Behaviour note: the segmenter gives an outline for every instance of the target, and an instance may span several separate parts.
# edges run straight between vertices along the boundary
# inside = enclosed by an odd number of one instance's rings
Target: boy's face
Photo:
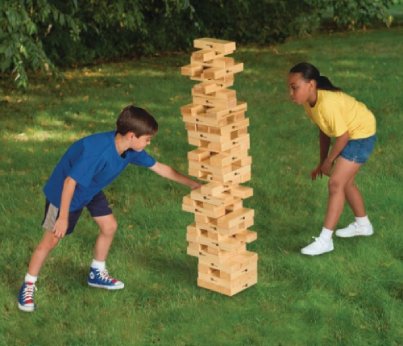
[[[150,144],[152,139],[153,135],[143,135],[139,137],[138,137],[133,133],[131,133],[130,139],[131,143],[130,148],[136,151],[141,151],[146,148],[146,146]]]

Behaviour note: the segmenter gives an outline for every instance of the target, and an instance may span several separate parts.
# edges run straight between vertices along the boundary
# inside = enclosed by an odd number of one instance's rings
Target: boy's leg
[[[28,274],[34,276],[38,276],[41,268],[44,262],[52,250],[58,243],[60,239],[55,236],[53,232],[49,231],[45,231],[42,239],[36,248],[31,258],[28,269]]]
[[[96,241],[94,249],[94,259],[98,261],[102,261],[102,262],[106,261],[109,251],[111,245],[115,234],[117,230],[117,223],[115,218],[112,213],[110,215],[95,217],[93,219],[97,224],[99,228],[99,234]]]
[[[58,209],[47,201],[45,208],[45,216],[42,225],[45,230],[45,232],[40,242],[34,251],[31,258],[26,276],[19,292],[18,301],[18,306],[20,310],[29,312],[34,311],[35,307],[34,300],[34,294],[36,281],[42,266],[53,248],[59,243],[60,239],[51,231],[53,228],[58,216]],[[73,230],[81,214],[81,210],[69,213],[69,225],[66,234],[70,234]]]
[[[123,282],[115,279],[110,276],[106,268],[105,262],[107,258],[113,239],[117,229],[117,223],[108,204],[108,202],[102,191],[94,197],[87,207],[91,215],[99,228],[99,233],[94,248],[94,258],[92,262],[88,278],[88,284],[92,287],[104,288],[110,290],[122,289],[124,286]]]

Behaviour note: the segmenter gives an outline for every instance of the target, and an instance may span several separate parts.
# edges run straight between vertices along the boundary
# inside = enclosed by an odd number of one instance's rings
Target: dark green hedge
[[[353,29],[378,23],[388,23],[387,9],[395,0],[212,0],[24,0],[1,0],[0,5],[0,72],[11,73],[19,86],[27,86],[26,70],[42,70],[56,72],[56,66],[71,66],[91,63],[100,59],[106,60],[138,55],[146,55],[166,51],[188,50],[194,38],[206,36],[234,40],[241,44],[267,44],[280,42],[290,36],[312,32],[318,28],[324,15],[327,16],[336,29]]]

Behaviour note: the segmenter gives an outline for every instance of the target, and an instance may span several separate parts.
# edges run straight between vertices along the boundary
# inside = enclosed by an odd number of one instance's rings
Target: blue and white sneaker
[[[102,270],[97,269],[91,267],[90,270],[87,281],[89,286],[93,287],[102,288],[110,290],[114,290],[123,289],[124,287],[124,283],[118,280],[111,277],[106,269]]]
[[[36,289],[35,284],[36,283],[28,282],[24,282],[20,289],[18,299],[18,308],[23,311],[27,312],[31,312],[34,311],[35,307],[34,300],[34,293]]]

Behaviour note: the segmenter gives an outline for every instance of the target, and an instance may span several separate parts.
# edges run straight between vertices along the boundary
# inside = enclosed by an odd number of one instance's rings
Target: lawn
[[[7,80],[0,80],[0,212],[0,309],[0,345],[403,345],[403,242],[402,237],[403,165],[402,161],[403,101],[403,28],[343,34],[325,34],[290,40],[281,45],[265,48],[239,47],[234,57],[245,64],[245,71],[236,76],[235,87],[239,100],[247,101],[253,163],[253,177],[248,186],[254,187],[254,197],[245,201],[246,206],[255,209],[255,224],[252,229],[258,233],[258,240],[247,247],[259,254],[259,284],[231,298],[196,287],[197,259],[186,254],[186,226],[192,222],[194,216],[181,210],[182,197],[188,193],[188,189],[162,179],[145,168],[128,168],[106,191],[120,226],[107,263],[111,273],[126,283],[125,289],[117,293],[87,288],[86,279],[97,229],[87,213],[82,217],[73,235],[64,240],[51,256],[41,272],[36,295],[37,312],[30,314],[17,310],[16,297],[31,254],[42,234],[40,226],[44,204],[42,187],[60,157],[71,142],[85,135],[113,129],[118,112],[127,104],[134,103],[149,110],[159,120],[160,130],[148,151],[158,159],[183,172],[187,170],[187,152],[195,148],[189,145],[179,109],[183,105],[191,102],[190,90],[194,82],[180,75],[179,67],[188,63],[190,53],[157,57],[63,71],[64,80],[50,80],[39,76],[31,79],[31,88],[24,93],[9,89]],[[292,65],[303,60],[312,62],[338,86],[368,105],[377,117],[378,140],[375,152],[358,177],[358,184],[363,193],[376,233],[371,238],[335,239],[335,252],[309,259],[298,251],[320,232],[327,201],[327,179],[311,182],[309,174],[319,158],[317,130],[304,114],[303,109],[289,102],[286,82],[287,72]],[[353,214],[346,208],[340,220],[340,227],[352,221]]]

